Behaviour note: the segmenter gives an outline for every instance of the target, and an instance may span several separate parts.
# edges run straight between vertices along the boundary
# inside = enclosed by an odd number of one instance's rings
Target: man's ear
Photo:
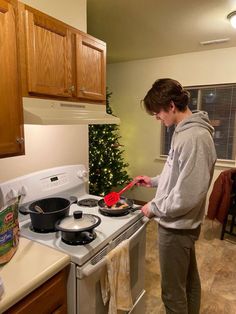
[[[172,112],[175,112],[176,111],[176,107],[174,102],[171,100],[170,105],[170,107],[169,107]]]

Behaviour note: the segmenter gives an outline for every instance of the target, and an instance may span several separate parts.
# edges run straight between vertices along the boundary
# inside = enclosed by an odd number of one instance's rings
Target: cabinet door
[[[26,65],[28,78],[28,92],[32,93],[59,96],[67,97],[71,97],[71,87],[72,83],[71,68],[71,33],[69,29],[59,21],[52,18],[40,12],[26,6],[25,15],[26,39],[26,52],[27,56],[26,61]]]
[[[24,314],[28,313],[37,314],[47,313],[56,314],[67,314],[67,285],[66,287],[67,281],[67,269],[64,269],[39,287],[3,313],[6,314]]]
[[[19,88],[19,77],[17,51],[16,28],[15,10],[12,4],[13,1],[0,0],[0,74],[0,148],[0,156],[3,157],[24,154],[23,124],[23,111]]]
[[[106,87],[105,89],[106,80],[105,76],[106,72],[106,45],[100,41],[97,41],[88,36],[81,34],[76,34],[76,68],[77,90],[77,97],[86,99],[95,100],[106,100]]]

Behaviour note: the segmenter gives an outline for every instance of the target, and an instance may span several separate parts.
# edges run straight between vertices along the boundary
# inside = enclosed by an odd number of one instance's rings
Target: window
[[[191,97],[189,106],[191,110],[200,110],[207,111],[212,124],[215,129],[214,140],[218,159],[229,160],[235,160],[236,152],[236,84],[225,84],[223,85],[218,85],[195,87],[189,87],[185,88],[190,92]],[[170,128],[162,127],[162,138],[163,138],[161,150],[161,155],[167,155],[170,147],[171,139],[174,129],[173,127]]]

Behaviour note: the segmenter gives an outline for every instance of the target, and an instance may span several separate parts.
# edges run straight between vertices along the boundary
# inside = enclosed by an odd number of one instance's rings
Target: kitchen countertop
[[[16,303],[42,284],[65,267],[70,263],[70,256],[66,254],[27,239],[20,237],[19,246],[15,254],[9,262],[0,268],[0,276],[3,282],[5,291],[0,300],[0,313],[1,313]]]

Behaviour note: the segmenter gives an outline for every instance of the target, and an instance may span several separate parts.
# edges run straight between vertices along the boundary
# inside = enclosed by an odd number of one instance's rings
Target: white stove
[[[105,216],[99,213],[98,206],[94,207],[85,207],[72,204],[70,207],[70,214],[71,216],[75,210],[80,210],[84,213],[93,214],[101,218],[101,224],[95,228],[96,238],[91,242],[85,245],[70,245],[65,243],[61,240],[60,231],[57,232],[43,233],[34,232],[31,227],[31,223],[30,219],[24,220],[20,222],[20,230],[22,236],[53,248],[55,248],[68,254],[71,256],[71,260],[78,265],[81,266],[104,247],[119,235],[130,226],[140,219],[141,215],[140,211],[136,211],[124,216],[114,217]],[[90,194],[86,194],[82,197],[79,197],[78,200],[83,199],[92,198],[96,199],[100,199],[99,197],[88,195]]]
[[[61,239],[60,231],[47,233],[39,233],[32,230],[30,215],[23,215],[19,213],[20,232],[21,236],[66,253],[71,256],[71,269],[68,281],[68,313],[87,314],[107,313],[107,308],[99,300],[99,312],[96,305],[101,296],[98,291],[94,291],[93,297],[90,292],[83,288],[89,277],[89,281],[94,277],[95,282],[99,281],[100,274],[105,265],[105,255],[122,241],[129,238],[131,239],[130,248],[134,256],[130,258],[134,265],[134,272],[132,280],[134,285],[132,292],[134,307],[131,313],[141,313],[144,305],[144,277],[143,273],[145,253],[145,229],[147,221],[143,216],[140,210],[130,211],[123,216],[114,217],[106,216],[99,212],[99,206],[89,207],[81,206],[77,203],[70,206],[69,214],[72,215],[74,211],[80,210],[84,213],[98,215],[101,219],[101,223],[94,229],[96,236],[94,240],[87,244],[83,245],[71,245],[64,243]],[[71,166],[58,167],[35,172],[0,184],[0,199],[2,202],[1,206],[14,197],[21,195],[20,206],[26,207],[33,201],[44,198],[58,196],[69,199],[70,196],[75,196],[78,200],[89,199],[99,200],[101,198],[93,195],[87,194],[86,190],[88,179],[88,173],[83,165],[69,165]],[[91,303],[91,308],[87,306]],[[87,298],[88,303],[84,302]]]

